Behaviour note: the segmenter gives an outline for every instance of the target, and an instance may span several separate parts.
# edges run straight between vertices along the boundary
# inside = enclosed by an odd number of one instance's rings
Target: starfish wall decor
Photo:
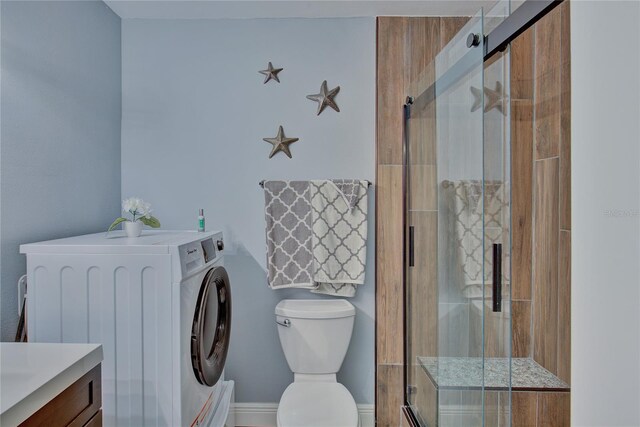
[[[274,68],[271,62],[269,62],[268,65],[267,69],[263,70],[260,70],[259,73],[265,75],[265,78],[263,84],[265,84],[271,80],[275,80],[276,82],[280,83],[280,81],[277,74],[283,70],[283,68]]]
[[[318,103],[317,115],[320,115],[327,105],[329,106],[335,110],[335,111],[339,112],[340,110],[335,102],[334,97],[338,94],[340,90],[340,86],[335,87],[334,89],[328,90],[327,85],[326,79],[321,85],[320,92],[317,94],[307,95],[307,99],[314,101]]]
[[[503,114],[505,114],[504,107],[506,99],[501,82],[497,81],[496,82],[494,90],[484,87],[484,92],[485,100],[484,113],[488,112],[493,109],[496,109]],[[472,86],[470,88],[471,92],[474,97],[474,102],[471,108],[471,113],[479,109],[483,102],[481,90]]]
[[[272,158],[279,150],[283,152],[290,158],[292,158],[291,151],[290,153],[289,145],[299,140],[299,138],[287,138],[284,133],[283,127],[279,125],[278,133],[275,138],[263,138],[264,141],[269,143],[273,146],[268,158]]]

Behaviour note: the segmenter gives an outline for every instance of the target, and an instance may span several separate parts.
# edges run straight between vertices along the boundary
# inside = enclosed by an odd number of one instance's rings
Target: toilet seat
[[[277,411],[277,427],[355,427],[359,426],[358,410],[355,402],[348,390],[342,384],[335,382],[294,382],[287,387],[282,396]]]

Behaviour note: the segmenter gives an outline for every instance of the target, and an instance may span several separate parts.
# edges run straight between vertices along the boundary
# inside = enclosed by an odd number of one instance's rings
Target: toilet
[[[355,307],[345,300],[337,299],[309,300],[287,300],[278,303],[275,310],[277,326],[280,340],[287,362],[294,375],[294,382],[288,386],[281,397],[277,412],[277,427],[356,427],[360,425],[356,403],[347,389],[337,381],[336,374],[340,369],[348,348],[352,333],[355,315]]]

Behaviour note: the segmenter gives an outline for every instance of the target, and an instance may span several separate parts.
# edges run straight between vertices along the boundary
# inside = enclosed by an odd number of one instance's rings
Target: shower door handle
[[[409,267],[414,267],[415,265],[415,258],[414,245],[415,241],[414,230],[414,226],[409,226],[409,239],[408,258]]]
[[[493,290],[492,294],[493,304],[493,312],[502,312],[502,244],[498,243],[494,243],[493,246]]]

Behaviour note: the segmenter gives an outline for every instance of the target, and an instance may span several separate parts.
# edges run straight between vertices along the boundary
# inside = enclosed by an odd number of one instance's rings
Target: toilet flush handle
[[[291,321],[288,319],[283,320],[285,321],[280,321],[276,319],[276,323],[281,326],[288,327],[292,326],[291,325]]]

